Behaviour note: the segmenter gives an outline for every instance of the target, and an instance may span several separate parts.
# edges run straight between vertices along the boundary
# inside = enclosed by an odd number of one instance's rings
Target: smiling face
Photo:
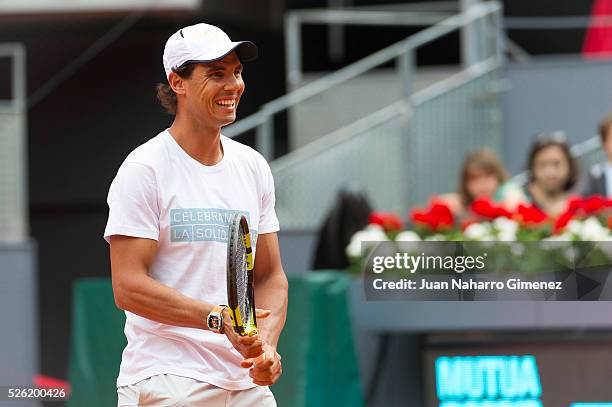
[[[493,198],[500,184],[499,180],[496,174],[492,172],[480,169],[474,169],[470,171],[469,170],[466,182],[466,187],[470,197],[473,199],[484,198]]]
[[[207,126],[220,127],[234,122],[236,118],[236,110],[245,87],[242,77],[242,64],[234,51],[221,60],[209,63],[198,63],[189,79],[183,79],[184,92],[181,98],[179,112],[183,107],[186,112],[197,120],[205,122]]]
[[[560,192],[564,190],[570,176],[570,164],[564,152],[560,146],[556,145],[551,145],[541,149],[535,156],[533,162],[533,176],[534,180],[540,187],[544,191],[551,194]]]

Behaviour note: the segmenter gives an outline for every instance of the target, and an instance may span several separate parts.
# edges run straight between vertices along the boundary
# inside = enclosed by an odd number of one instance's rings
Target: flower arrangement
[[[411,209],[409,217],[410,228],[405,229],[405,222],[395,213],[375,212],[370,215],[368,225],[362,230],[355,233],[346,249],[347,256],[352,259],[361,257],[361,246],[363,242],[398,241],[502,241],[506,242],[523,241],[612,241],[612,199],[607,199],[597,195],[584,198],[578,197],[570,198],[565,212],[556,217],[551,217],[532,204],[520,204],[513,212],[487,199],[478,199],[471,204],[467,216],[462,218],[456,217],[445,203],[434,198],[428,207]]]

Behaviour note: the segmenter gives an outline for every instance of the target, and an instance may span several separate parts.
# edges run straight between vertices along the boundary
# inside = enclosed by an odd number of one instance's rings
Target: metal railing
[[[28,228],[26,158],[26,79],[25,62],[26,54],[24,46],[20,44],[9,43],[0,45],[0,58],[8,58],[12,59],[11,68],[11,98],[7,100],[0,100],[0,243],[18,243],[27,240]]]
[[[466,153],[485,144],[499,152],[502,139],[502,125],[499,104],[493,88],[500,66],[496,58],[491,58],[412,95],[409,100],[400,100],[270,163],[276,184],[276,211],[283,228],[311,230],[321,224],[339,189],[355,187],[363,190],[376,210],[389,211],[404,214],[415,205],[424,203],[432,193],[453,188],[457,177],[452,176]]]
[[[518,16],[506,17],[504,23],[505,28],[511,30],[560,30],[583,29],[591,27],[608,27],[612,26],[612,16],[608,15],[596,16],[583,15],[579,16],[528,16],[522,17]]]
[[[284,110],[294,109],[297,104],[317,96],[316,103],[327,102],[320,95],[328,90],[338,91],[339,86],[388,62],[395,62],[396,80],[399,88],[398,99],[382,108],[376,108],[270,163],[276,184],[276,211],[285,229],[312,229],[318,226],[340,188],[353,185],[364,188],[376,208],[404,213],[430,191],[432,185],[445,187],[456,161],[461,159],[464,153],[481,145],[488,145],[498,150],[501,143],[501,110],[496,96],[498,68],[502,65],[501,4],[494,2],[477,4],[463,12],[447,18],[405,39],[380,50],[340,70],[313,81],[263,106],[261,111],[223,131],[231,137],[256,127],[256,147],[268,158],[272,157],[273,115]],[[469,61],[460,72],[416,93],[413,86],[417,49],[446,35],[469,26],[475,35],[468,36],[473,42]],[[453,145],[450,158],[439,159],[441,145]],[[332,14],[328,21],[345,20],[355,15]]]
[[[414,95],[412,99],[414,108],[409,135],[404,181],[407,185],[408,190],[404,196],[401,214],[405,215],[410,208],[426,204],[431,196],[455,189],[460,177],[458,171],[466,155],[472,151],[486,146],[501,155],[503,142],[503,112],[500,95],[501,65],[492,57],[490,60],[477,64],[446,80],[438,83]]]
[[[345,9],[332,10],[326,9],[315,9],[313,10],[301,10],[289,11],[285,17],[285,35],[286,81],[288,89],[294,89],[300,86],[303,80],[302,63],[302,43],[301,26],[306,24],[347,25],[382,26],[421,26],[434,25],[457,14],[458,13],[438,12],[392,11]]]
[[[396,185],[397,178],[402,178],[407,127],[407,119],[409,115],[409,104],[402,100],[390,105],[288,154],[272,162],[270,166],[275,177],[276,195],[276,213],[284,229],[312,230],[322,223],[323,219],[337,195],[338,190],[345,187],[363,189],[375,207],[390,210],[400,210],[403,206],[401,201],[405,196],[405,185]]]
[[[413,75],[416,68],[416,50],[421,47],[458,29],[468,29],[474,34],[470,38],[474,41],[471,45],[469,66],[492,57],[499,61],[502,60],[503,41],[502,36],[502,5],[497,2],[488,2],[474,5],[464,12],[442,20],[431,26],[401,41],[391,45],[341,69],[305,85],[263,105],[259,111],[224,129],[224,135],[234,137],[251,130],[256,129],[255,147],[268,159],[274,158],[273,143],[274,135],[274,115],[288,109],[297,104],[340,85],[390,61],[395,61],[398,73],[406,99],[412,94]],[[327,18],[331,21],[337,20],[346,23],[355,15],[351,12],[341,10]],[[308,15],[309,11],[295,11],[287,16],[289,26],[295,25],[296,16]],[[289,40],[293,45],[296,41],[295,34],[287,34],[293,38]],[[289,75],[295,77],[297,70],[290,68]],[[438,18],[432,13],[427,13],[432,20]],[[291,61],[295,61],[295,56],[290,56]],[[291,62],[292,67],[297,63]],[[299,43],[299,34],[296,39]]]

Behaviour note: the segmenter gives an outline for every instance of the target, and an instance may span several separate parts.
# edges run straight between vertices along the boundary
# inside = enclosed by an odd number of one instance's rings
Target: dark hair
[[[607,138],[610,127],[612,124],[612,112],[610,112],[603,118],[599,125],[598,130],[601,140],[602,144],[606,142],[606,138]]]
[[[467,184],[469,177],[473,171],[482,171],[488,174],[493,174],[497,179],[500,186],[502,184],[510,178],[508,173],[494,151],[488,148],[483,148],[470,152],[464,159],[460,174],[459,193],[462,197],[464,203],[468,204],[474,199],[469,194]]]
[[[159,102],[166,110],[170,114],[175,115],[177,110],[177,97],[175,93],[169,85],[162,83],[158,83],[156,87],[157,94],[157,98]],[[173,72],[174,72],[180,77],[184,79],[189,79],[193,73],[196,64],[188,64],[178,68],[173,68]]]
[[[579,174],[579,168],[578,163],[571,153],[570,150],[565,133],[561,131],[553,131],[537,135],[531,147],[528,157],[527,168],[529,172],[529,178],[530,182],[534,182],[534,171],[535,157],[544,149],[553,146],[559,147],[568,163],[569,167],[569,175],[563,190],[568,191],[575,185],[578,180]]]

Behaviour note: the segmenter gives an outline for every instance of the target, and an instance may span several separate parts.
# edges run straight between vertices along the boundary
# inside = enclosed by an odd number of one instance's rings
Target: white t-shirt
[[[214,304],[227,304],[226,269],[228,223],[232,214],[238,212],[246,215],[255,242],[258,234],[275,232],[280,229],[274,208],[275,201],[273,177],[266,160],[254,150],[224,136],[220,137],[224,153],[220,162],[213,166],[205,166],[187,154],[174,139],[169,132],[165,130],[130,153],[119,169],[108,193],[109,219],[103,236],[108,242],[111,235],[123,235],[158,240],[158,252],[150,270],[150,277],[179,291],[187,296]],[[167,373],[188,377],[230,390],[240,390],[255,387],[246,369],[238,366],[242,358],[225,336],[201,329],[181,327],[155,322],[126,311],[125,333],[128,343],[123,352],[117,386],[132,384],[157,374]]]

